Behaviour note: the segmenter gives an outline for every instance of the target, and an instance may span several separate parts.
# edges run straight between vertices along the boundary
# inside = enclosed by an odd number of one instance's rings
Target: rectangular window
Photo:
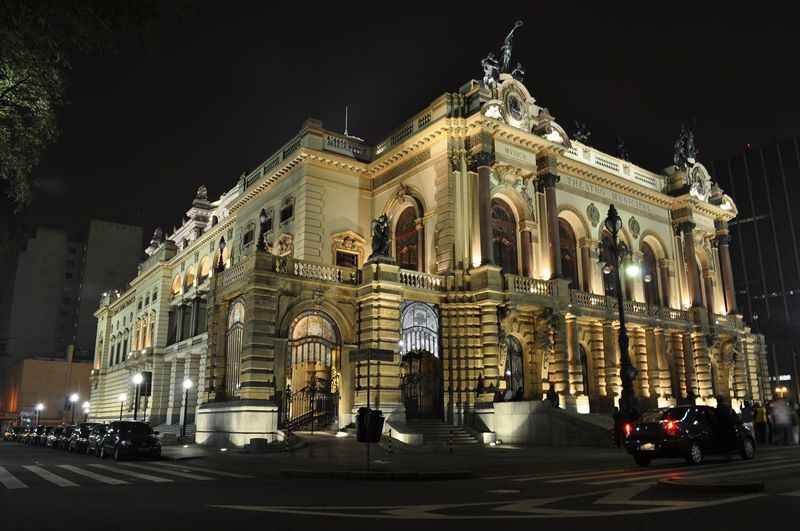
[[[250,245],[253,242],[254,238],[254,229],[250,229],[244,234],[243,241],[243,245],[248,246],[246,245]]]
[[[70,279],[74,278],[73,277],[73,273],[69,272],[68,271],[65,275],[65,278]]]
[[[352,253],[346,251],[336,250],[336,265],[341,267],[358,268],[358,254]]]
[[[281,206],[280,215],[280,223],[285,223],[289,221],[293,216],[294,198],[287,198]]]

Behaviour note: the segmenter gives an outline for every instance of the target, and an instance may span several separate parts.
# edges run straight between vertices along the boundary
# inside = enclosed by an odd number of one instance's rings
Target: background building
[[[731,195],[739,210],[738,218],[728,223],[735,247],[733,264],[736,283],[736,297],[739,309],[753,326],[768,337],[770,372],[773,378],[777,375],[789,376],[792,380],[782,382],[794,396],[798,393],[796,356],[800,351],[800,208],[800,151],[797,138],[758,148],[747,147],[741,153],[713,163],[712,173],[721,186]]]

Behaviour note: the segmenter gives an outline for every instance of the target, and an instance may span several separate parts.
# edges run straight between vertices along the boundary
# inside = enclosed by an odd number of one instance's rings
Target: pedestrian
[[[614,443],[617,448],[620,448],[623,437],[623,422],[619,407],[615,407],[612,414],[613,422],[613,437]]]
[[[752,406],[748,400],[741,401],[740,414],[741,419],[744,426],[750,433],[754,438],[756,437],[754,425],[754,421],[753,417]]]
[[[796,404],[790,402],[790,406],[792,410],[792,420],[791,424],[792,440],[792,444],[796,445],[800,444],[800,410]]]
[[[549,383],[549,388],[546,394],[546,399],[551,402],[552,407],[557,408],[559,407],[559,398],[553,383]]]
[[[522,387],[520,385],[517,390],[514,397],[514,400],[520,401],[524,400],[524,391]]]
[[[696,396],[693,390],[691,389],[687,392],[686,401],[687,405],[696,405]]]
[[[734,418],[734,413],[727,399],[721,395],[716,396],[717,405],[715,411],[715,416],[721,449],[727,456],[731,461],[733,452],[737,449],[738,444]]]
[[[768,439],[767,436],[767,415],[765,406],[757,402],[755,405],[755,417],[754,421],[758,442],[761,444],[766,444]]]
[[[773,445],[787,445],[791,444],[791,425],[794,411],[784,402],[783,398],[779,398],[773,405],[771,418],[774,431]]]

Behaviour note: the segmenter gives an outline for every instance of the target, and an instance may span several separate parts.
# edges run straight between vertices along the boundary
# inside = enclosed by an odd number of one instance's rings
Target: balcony
[[[693,322],[688,311],[658,306],[630,300],[623,301],[626,318],[634,322],[639,322],[656,320],[668,322],[672,324],[689,325]],[[618,314],[618,303],[617,298],[574,290],[570,290],[570,305],[607,314],[607,318],[615,319]]]
[[[432,291],[444,291],[446,286],[445,277],[431,274],[408,270],[401,269],[399,273],[400,284],[409,288]]]

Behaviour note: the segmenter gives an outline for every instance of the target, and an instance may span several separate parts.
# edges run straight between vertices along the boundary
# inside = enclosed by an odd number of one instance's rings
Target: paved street
[[[470,470],[471,479],[438,481],[363,481],[320,478],[299,479],[280,476],[282,470],[355,470],[364,467],[364,448],[352,440],[321,436],[304,436],[309,446],[295,452],[253,455],[233,451],[169,448],[164,453],[190,459],[120,462],[9,443],[0,443],[0,501],[6,521],[30,518],[42,510],[48,515],[86,514],[114,522],[114,529],[143,529],[142,524],[198,529],[223,526],[234,529],[300,529],[313,525],[342,529],[380,520],[380,526],[398,529],[412,525],[427,528],[455,528],[471,518],[498,530],[531,527],[530,520],[561,518],[575,529],[589,524],[602,529],[645,523],[650,530],[715,526],[723,513],[730,529],[742,529],[765,523],[779,524],[781,518],[794,518],[800,496],[800,448],[761,448],[754,461],[716,459],[696,468],[677,460],[657,461],[648,468],[638,468],[622,450],[587,448],[517,448],[509,446],[457,448],[453,454],[391,453],[373,447],[371,468],[378,470],[410,470],[427,471]],[[656,490],[656,480],[669,477],[718,482],[722,481],[765,480],[766,492],[690,495]]]

